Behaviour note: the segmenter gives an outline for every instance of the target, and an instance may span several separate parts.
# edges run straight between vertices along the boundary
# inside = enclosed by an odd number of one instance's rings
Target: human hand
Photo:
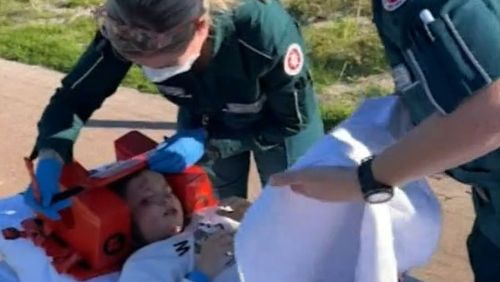
[[[72,202],[68,199],[53,203],[52,204],[53,197],[60,192],[60,186],[59,182],[64,162],[56,157],[48,157],[46,158],[41,158],[38,162],[35,174],[36,183],[38,184],[38,188],[40,195],[39,199],[35,194],[33,182],[23,194],[24,200],[27,205],[31,207],[34,211],[42,214],[53,220],[57,220],[60,219],[59,211],[70,206]]]
[[[200,271],[212,279],[222,272],[227,265],[234,260],[234,237],[233,233],[226,231],[221,231],[212,235],[203,242],[201,246],[201,250],[196,262],[196,270]]]
[[[148,163],[151,170],[162,173],[178,173],[193,165],[201,159],[205,152],[205,141],[207,137],[207,133],[203,128],[195,129],[181,130],[175,135],[159,145],[148,158]]]
[[[352,201],[359,201],[363,199],[361,190],[358,179],[356,168],[347,167],[325,166],[319,166],[293,171],[289,171],[272,175],[270,179],[270,185],[277,187],[285,187],[289,186],[295,192],[314,199],[329,202]]]

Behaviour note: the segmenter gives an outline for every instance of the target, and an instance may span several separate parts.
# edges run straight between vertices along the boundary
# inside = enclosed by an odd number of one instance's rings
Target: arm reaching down
[[[38,124],[39,133],[34,152],[44,149],[54,149],[64,161],[68,162],[72,160],[73,145],[76,140],[81,129],[93,113],[101,106],[105,99],[114,93],[132,64],[126,61],[116,53],[107,39],[98,32],[92,42],[73,68],[63,80],[61,85],[51,99]]]
[[[477,93],[466,101],[454,112],[446,116],[435,114],[411,131],[398,142],[376,157],[372,165],[374,176],[378,181],[392,186],[400,186],[410,181],[453,168],[484,155],[500,147],[500,81],[497,80]],[[317,167],[274,175],[271,179],[271,184],[275,186],[285,186],[290,185],[295,191],[310,197],[328,201],[342,201],[363,200],[355,168],[325,167]]]
[[[478,91],[478,93],[465,102],[454,112],[447,116],[433,115],[409,133],[397,143],[375,159],[373,165],[374,176],[378,181],[394,186],[401,185],[409,181],[450,169],[480,157],[500,147],[500,80],[497,81],[485,88]]]

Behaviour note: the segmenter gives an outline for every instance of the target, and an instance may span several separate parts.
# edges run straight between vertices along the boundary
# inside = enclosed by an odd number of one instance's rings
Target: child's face
[[[132,213],[133,219],[145,240],[149,243],[167,238],[180,232],[183,226],[184,218],[182,207],[179,200],[172,192],[171,188],[161,174],[147,170],[130,180],[126,186],[126,200]]]

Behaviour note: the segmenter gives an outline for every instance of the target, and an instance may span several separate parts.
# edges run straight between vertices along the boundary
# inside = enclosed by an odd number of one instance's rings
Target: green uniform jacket
[[[392,68],[397,90],[410,111],[415,124],[419,123],[431,114],[437,112],[445,115],[453,111],[468,97],[500,77],[500,0],[374,0],[374,19],[383,42]],[[485,201],[475,198],[475,203],[480,229],[500,248],[500,149],[462,166],[448,171],[449,175],[464,183],[484,189],[489,199]]]
[[[309,71],[309,63],[303,54],[304,43],[297,24],[287,13],[278,1],[244,0],[233,13],[213,15],[214,24],[212,29],[213,57],[209,65],[202,71],[188,71],[157,84],[159,91],[170,101],[180,106],[178,122],[180,127],[186,128],[202,126],[202,120],[208,121],[207,126],[210,138],[237,140],[238,144],[257,143],[261,149],[279,144],[286,144],[291,163],[299,156],[322,134],[323,130]],[[36,149],[47,148],[55,149],[66,161],[72,159],[72,148],[80,130],[95,110],[99,108],[107,97],[114,93],[132,64],[116,53],[109,42],[98,33],[93,41],[71,72],[62,81],[62,85],[53,96],[40,121]]]

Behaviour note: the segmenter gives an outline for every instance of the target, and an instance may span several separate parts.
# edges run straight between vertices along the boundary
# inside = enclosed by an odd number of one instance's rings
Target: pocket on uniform
[[[422,19],[417,20],[410,36],[413,42],[406,55],[413,63],[413,67],[417,74],[422,73],[419,79],[427,91],[433,103],[441,113],[449,113],[453,111],[469,96],[492,81],[492,77],[498,77],[500,65],[500,21],[497,14],[489,7],[485,5],[485,0],[450,0],[438,11],[433,9],[432,14],[425,15],[429,23],[424,24]]]
[[[478,89],[491,82],[500,76],[500,35],[500,2],[497,0],[465,0],[460,1],[452,1],[453,4],[444,6],[441,13],[443,21],[448,31],[455,41],[464,59],[471,67],[474,71],[473,76],[469,78],[471,83],[470,87],[473,91]]]
[[[430,115],[435,112],[435,107],[430,103],[429,99],[425,95],[426,92],[424,91],[422,83],[419,81],[417,81],[401,89],[398,89],[398,93],[401,97],[403,104],[408,105],[408,109],[410,113],[412,120],[413,124],[418,124]]]
[[[497,8],[494,8],[493,3],[487,0],[470,0],[466,1],[454,1],[453,4],[445,5],[441,12],[441,18],[448,34],[453,38],[453,42],[457,49],[464,64],[468,65],[471,71],[464,73],[466,82],[471,90],[475,91],[492,82],[495,78],[499,77],[500,71],[500,31],[500,11],[497,3]],[[491,6],[485,3],[490,2]]]
[[[261,118],[264,107],[266,100],[266,96],[262,95],[259,99],[254,102],[250,103],[232,103],[230,102],[226,103],[222,111],[224,116],[224,122],[228,127],[232,129],[237,130],[248,128]]]
[[[461,72],[462,80],[472,92],[473,92],[487,85],[500,76],[500,5],[491,0],[457,0],[455,1],[450,1],[441,8],[440,21],[430,25],[431,30],[439,37],[449,52],[458,68]]]

